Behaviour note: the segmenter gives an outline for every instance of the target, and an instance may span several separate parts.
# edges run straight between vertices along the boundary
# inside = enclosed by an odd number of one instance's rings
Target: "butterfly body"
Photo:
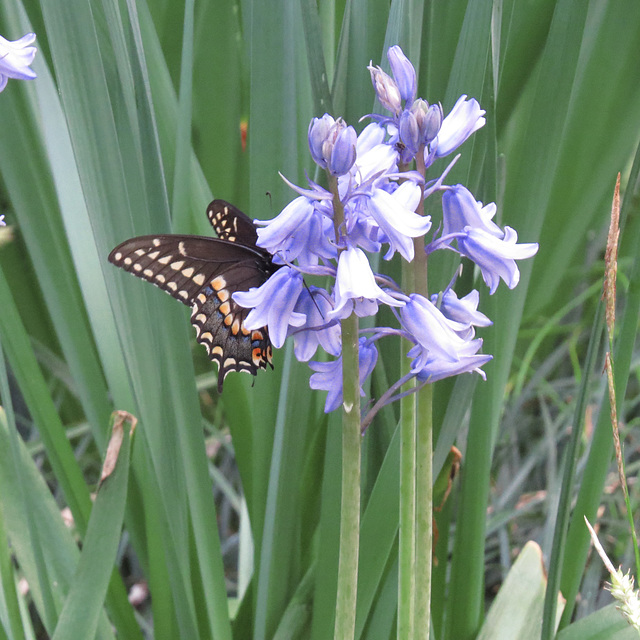
[[[272,255],[256,245],[257,235],[252,220],[232,205],[222,200],[214,200],[207,209],[209,219],[219,238],[189,235],[149,235],[132,238],[115,247],[108,257],[110,262],[159,287],[181,302],[191,307],[191,321],[196,330],[196,338],[206,349],[210,359],[218,364],[218,390],[222,392],[224,378],[231,371],[245,371],[255,376],[258,370],[272,365],[272,351],[267,328],[248,330],[243,323],[250,310],[239,306],[232,298],[233,293],[262,285],[279,267],[272,262]]]

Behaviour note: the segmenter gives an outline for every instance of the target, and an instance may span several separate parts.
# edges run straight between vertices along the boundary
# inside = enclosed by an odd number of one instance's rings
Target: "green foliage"
[[[9,373],[0,365],[0,637],[70,636],[65,629],[106,638],[210,639],[331,638],[334,625],[340,503],[340,417],[322,414],[324,399],[308,390],[308,374],[287,345],[275,356],[276,372],[227,377],[224,395],[218,397],[209,362],[194,341],[186,310],[157,290],[115,269],[105,259],[112,247],[133,235],[168,232],[209,234],[204,212],[212,194],[232,201],[256,218],[271,218],[292,198],[278,171],[299,184],[311,168],[306,139],[308,121],[329,108],[352,123],[374,107],[367,63],[385,64],[385,47],[399,42],[419,69],[421,95],[449,111],[462,92],[477,98],[487,113],[487,125],[468,142],[449,180],[465,182],[483,202],[497,201],[500,221],[517,229],[522,242],[541,242],[538,257],[521,267],[521,284],[480,301],[495,326],[479,332],[494,360],[486,366],[487,382],[465,377],[436,384],[434,391],[434,477],[438,476],[454,442],[463,453],[460,478],[436,519],[438,530],[432,600],[433,638],[464,640],[481,633],[487,592],[503,579],[514,549],[536,537],[548,562],[555,539],[553,583],[568,597],[559,638],[587,637],[570,616],[590,614],[601,632],[624,629],[610,611],[593,613],[600,571],[585,572],[588,538],[581,514],[592,520],[605,499],[615,528],[617,502],[602,495],[612,452],[596,331],[593,359],[587,360],[586,345],[598,306],[601,254],[616,174],[622,170],[625,193],[619,282],[618,397],[638,392],[637,362],[633,358],[639,302],[638,161],[640,86],[632,76],[640,48],[640,5],[630,0],[608,3],[578,0],[406,2],[214,2],[7,0],[0,5],[0,34],[11,39],[37,31],[36,81],[11,80],[0,96],[0,207],[10,227],[0,229],[0,341]],[[362,512],[356,636],[364,640],[395,637],[398,579],[399,408],[382,411],[363,439]],[[91,503],[113,409],[127,410],[139,419],[135,444],[117,482]],[[385,352],[372,387],[381,389],[398,371],[397,348]],[[593,431],[572,415],[580,394],[600,414]],[[126,599],[131,580],[148,584],[152,600],[137,610]],[[430,262],[430,283],[445,286],[454,263],[447,257]],[[630,397],[619,408],[635,444],[634,399]],[[81,632],[72,618],[82,602],[91,604]],[[562,456],[570,424],[578,431],[568,460]],[[568,491],[557,509],[560,482],[568,466]],[[546,637],[553,637],[555,613],[547,606]],[[75,529],[63,526],[61,507],[70,507]],[[575,504],[567,538],[554,524],[567,522]],[[30,586],[27,596],[14,585],[23,576]],[[544,492],[539,501],[517,502],[535,491]],[[241,482],[226,468],[233,456]],[[627,561],[622,543],[613,563]],[[474,277],[468,268],[462,284],[470,288]],[[234,555],[222,553],[237,540]]]

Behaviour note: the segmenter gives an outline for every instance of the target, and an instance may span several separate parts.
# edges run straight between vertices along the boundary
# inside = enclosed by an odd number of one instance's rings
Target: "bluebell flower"
[[[400,311],[400,316],[403,327],[417,345],[418,349],[412,351],[411,357],[417,357],[420,351],[422,360],[426,361],[428,354],[441,360],[452,362],[459,360],[461,356],[476,352],[482,342],[477,340],[470,342],[460,337],[458,333],[463,331],[467,328],[464,323],[460,323],[445,317],[441,310],[436,307],[431,301],[418,294],[409,294],[409,299]],[[418,369],[422,368],[418,362]]]
[[[348,245],[346,249],[339,254],[334,293],[334,308],[327,316],[327,320],[347,318],[353,310],[360,317],[373,316],[377,311],[379,302],[394,306],[403,306],[403,302],[391,296],[378,286],[365,253],[359,248]]]
[[[428,232],[431,226],[431,220],[429,216],[422,216],[414,212],[420,201],[422,193],[420,186],[411,181],[405,181],[392,194],[382,189],[375,189],[370,199],[369,212],[384,233],[384,241],[389,243],[389,250],[385,256],[388,261],[397,250],[408,262],[413,261],[414,253],[414,247],[413,238],[422,236]]]
[[[309,149],[314,160],[321,168],[326,169],[332,174],[338,176],[348,173],[355,160],[357,135],[353,127],[349,126],[339,117],[336,121],[327,113],[321,118],[315,118],[311,121],[308,132]]]
[[[34,41],[36,37],[34,33],[29,33],[15,41],[9,41],[0,35],[0,93],[6,86],[9,78],[27,80],[36,78],[36,73],[28,67],[32,62],[37,51],[36,47],[30,46]]]
[[[538,252],[538,243],[529,243],[517,244],[517,234],[515,230],[509,227],[505,227],[504,238],[498,238],[483,229],[479,229],[467,226],[457,239],[459,250],[461,254],[469,258],[479,266],[483,279],[490,290],[490,294],[495,293],[501,277],[511,290],[519,283],[520,273],[515,261],[531,257]]]
[[[491,203],[485,206],[476,200],[469,190],[460,183],[445,190],[442,197],[443,215],[443,236],[460,232],[467,226],[485,231],[485,232],[498,238],[503,238],[504,234],[501,228],[492,221],[496,211],[496,203]]]
[[[280,348],[286,339],[289,325],[296,327],[302,326],[306,320],[306,315],[294,311],[299,296],[304,285],[302,276],[298,271],[286,266],[276,271],[265,283],[258,288],[254,287],[246,291],[232,293],[232,298],[240,306],[251,309],[243,324],[249,330],[258,329],[267,325],[271,341],[276,348]]]
[[[471,134],[486,124],[485,111],[481,109],[479,103],[474,99],[467,100],[467,95],[462,95],[458,100],[449,114],[444,118],[438,134],[431,146],[435,149],[435,155],[440,158],[450,154],[469,138]]]
[[[330,181],[332,192],[309,180],[307,189],[286,182],[299,194],[274,220],[258,223],[258,245],[271,252],[275,264],[284,265],[259,288],[233,294],[234,301],[251,310],[244,323],[248,330],[267,325],[275,348],[281,346],[287,336],[293,336],[296,359],[309,362],[319,348],[338,358],[332,362],[312,362],[311,388],[328,391],[325,412],[338,408],[342,402],[341,320],[353,313],[360,317],[375,315],[380,303],[392,306],[402,328],[380,327],[365,332],[371,337],[360,339],[360,386],[377,362],[376,339],[399,334],[410,341],[411,372],[389,388],[375,406],[389,401],[410,375],[425,383],[466,372],[476,372],[484,378],[482,367],[492,356],[479,353],[483,341],[475,337],[475,328],[489,326],[492,322],[478,310],[479,294],[475,289],[460,299],[453,290],[455,277],[442,294],[428,297],[412,293],[406,294],[388,277],[373,273],[366,252],[378,253],[387,245],[385,260],[398,252],[406,262],[414,259],[415,239],[426,235],[433,225],[430,217],[415,213],[421,201],[438,191],[443,191],[443,226],[425,249],[427,255],[439,248],[452,249],[476,262],[492,294],[502,279],[512,288],[520,276],[515,261],[536,254],[537,244],[518,244],[515,232],[507,226],[504,231],[492,221],[497,210],[494,202],[484,206],[462,185],[446,186],[444,182],[457,157],[440,175],[426,182],[425,172],[436,159],[450,154],[486,122],[478,101],[462,96],[445,119],[440,105],[416,97],[416,70],[397,45],[387,51],[393,78],[377,67],[368,66],[377,97],[392,116],[370,115],[373,121],[357,137],[353,128],[327,114],[312,121],[308,131],[309,149],[315,162],[338,180]],[[302,275],[330,277],[334,288],[304,287]],[[424,166],[419,171],[407,171],[409,163],[424,150]],[[337,225],[334,205],[339,200],[340,217]]]
[[[417,294],[411,294],[410,299],[400,313],[402,323],[408,337],[414,344],[407,355],[412,358],[411,371],[421,381],[434,382],[438,380],[465,372],[476,371],[484,378],[484,374],[479,368],[493,357],[477,353],[482,345],[482,339],[473,339],[473,332],[467,318],[461,323],[446,317],[432,302]]]
[[[362,158],[364,154],[379,145],[383,145],[386,135],[386,128],[378,122],[372,122],[364,128],[358,137],[356,145],[357,156],[359,165],[362,161]]]
[[[387,144],[377,142],[381,127],[375,123],[365,128],[358,138],[358,143],[356,144],[357,158],[349,176],[345,176],[339,181],[340,187],[340,198],[344,201],[348,191],[355,192],[367,187],[375,180],[382,181],[389,181],[389,175],[397,171],[397,152]]]
[[[406,104],[410,104],[414,101],[417,89],[417,84],[415,68],[405,55],[402,50],[397,44],[388,49],[387,56],[395,81],[401,96]]]
[[[320,258],[327,260],[335,258],[337,254],[336,246],[329,239],[333,233],[332,210],[331,204],[332,194],[314,184],[315,188],[290,202],[275,219],[257,222],[264,227],[258,229],[258,245],[289,263],[298,260],[301,267],[315,266]]]
[[[309,362],[310,368],[316,372],[310,377],[310,388],[318,390],[323,390],[328,392],[323,412],[328,413],[340,407],[343,401],[342,355],[337,360],[330,362]],[[378,352],[374,343],[370,342],[365,338],[359,338],[359,373],[360,395],[365,396],[362,386],[373,370],[377,362]]]
[[[486,327],[493,324],[491,320],[477,309],[479,301],[479,292],[475,289],[462,298],[458,298],[456,292],[449,287],[443,294],[440,300],[439,308],[445,317],[458,323],[470,330],[473,326]],[[435,294],[430,298],[435,305],[437,303],[439,296]],[[466,333],[467,336],[472,336],[473,334]],[[456,331],[460,335],[461,331]]]
[[[290,328],[289,333],[294,339],[294,351],[296,359],[301,362],[307,362],[316,352],[318,346],[322,347],[324,351],[334,356],[338,356],[341,351],[341,332],[339,322],[327,322],[326,318],[332,309],[333,303],[324,290],[314,286],[310,286],[301,291],[295,308],[295,312],[302,314],[306,317],[306,323],[299,328]]]
[[[446,378],[470,372],[478,373],[482,378],[486,380],[486,375],[480,368],[494,357],[487,354],[472,354],[470,355],[464,355],[454,362],[449,362],[432,357],[428,357],[421,367],[417,372],[416,377],[419,382],[433,383]]]

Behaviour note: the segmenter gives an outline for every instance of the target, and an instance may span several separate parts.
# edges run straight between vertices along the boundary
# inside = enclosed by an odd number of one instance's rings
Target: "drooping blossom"
[[[30,67],[37,51],[37,47],[31,46],[37,36],[33,33],[29,33],[15,41],[9,41],[0,35],[0,93],[4,90],[10,78],[13,79],[30,80],[36,78],[36,74]]]

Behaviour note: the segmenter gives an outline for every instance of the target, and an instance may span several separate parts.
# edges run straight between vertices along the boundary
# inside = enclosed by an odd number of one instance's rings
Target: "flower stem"
[[[432,407],[433,385],[425,384],[417,394],[418,409],[417,442],[416,452],[417,456],[416,485],[416,557],[415,614],[417,637],[420,640],[428,640],[430,624],[430,608],[433,537],[433,519],[432,508],[433,504],[432,455]]]
[[[349,317],[341,321],[343,381],[342,448],[342,477],[339,555],[336,612],[334,635],[335,640],[350,640],[354,639],[357,595],[358,561],[359,552],[361,451],[360,419],[358,318],[353,312]],[[333,194],[334,222],[337,241],[340,235],[340,229],[344,219],[343,208],[338,196],[337,179],[329,174],[329,185]]]
[[[416,639],[421,640],[428,640],[430,628],[430,610],[433,538],[433,483],[432,462],[433,448],[432,439],[433,427],[432,420],[433,386],[427,383],[417,392],[416,465],[416,546],[415,621]],[[415,257],[413,263],[414,290],[428,299],[427,258],[422,239],[414,239]],[[424,176],[426,172],[424,164],[424,155],[421,149],[416,156],[417,170]],[[424,214],[424,201],[421,200],[418,211]]]
[[[415,547],[416,522],[415,518],[416,480],[416,394],[410,394],[401,399],[400,483],[399,544],[399,571],[397,637],[412,640],[415,632],[414,603],[416,578]],[[403,263],[403,289],[412,290],[413,273],[409,264]],[[403,374],[409,373],[410,361],[401,353],[402,360],[401,365]],[[413,386],[415,378],[408,383]]]
[[[411,394],[401,400],[401,442],[400,463],[401,467],[400,486],[399,562],[398,618],[397,633],[398,638],[414,638],[414,598],[416,577],[415,572],[415,533],[416,529],[415,516],[415,497],[416,493],[415,478],[416,454],[415,443],[415,395]]]

